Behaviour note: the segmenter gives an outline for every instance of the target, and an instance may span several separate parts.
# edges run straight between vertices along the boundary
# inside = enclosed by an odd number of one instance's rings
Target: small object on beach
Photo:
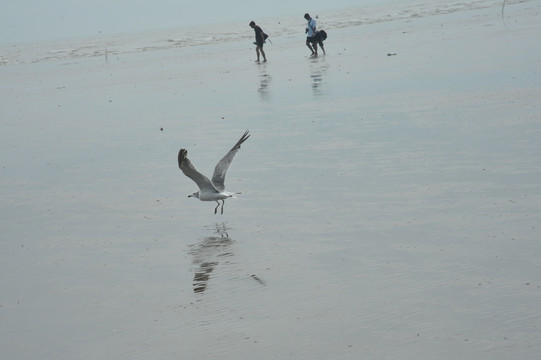
[[[266,285],[266,282],[254,274],[252,274],[251,277],[252,278],[260,284],[264,286]]]
[[[163,131],[163,127],[162,128],[161,126],[160,131]]]
[[[387,56],[395,56],[398,54],[394,53],[388,53]]]
[[[194,197],[199,199],[202,201],[216,201],[217,205],[214,212],[216,214],[219,206],[220,206],[219,200],[222,200],[221,213],[223,215],[224,200],[233,196],[236,194],[225,191],[225,177],[229,167],[233,159],[240,148],[242,143],[250,137],[248,129],[240,139],[222,159],[218,163],[215,167],[212,180],[210,180],[196,169],[187,157],[187,149],[180,149],[178,156],[178,161],[179,167],[184,174],[195,182],[200,190],[187,197]]]

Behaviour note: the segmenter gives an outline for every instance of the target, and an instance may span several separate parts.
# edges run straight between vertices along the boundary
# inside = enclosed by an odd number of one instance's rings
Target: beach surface
[[[157,32],[0,46],[0,230],[0,357],[4,359],[362,359],[535,359],[541,352],[541,96],[541,1],[508,1],[503,12],[499,1],[418,2],[401,7],[385,5],[319,14],[318,25],[330,34],[325,44],[327,54],[312,59],[304,42],[304,21],[297,17],[257,21],[273,42],[265,45],[268,63],[254,64],[253,32],[246,23],[180,32]],[[210,177],[216,163],[248,128],[251,134],[236,156],[227,175],[226,190],[242,193],[225,201],[224,214],[214,214],[215,203],[188,198],[198,187],[178,170],[177,153],[182,147],[199,170]]]

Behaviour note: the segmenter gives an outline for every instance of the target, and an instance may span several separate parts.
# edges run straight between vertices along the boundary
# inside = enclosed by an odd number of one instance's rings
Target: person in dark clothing
[[[260,62],[260,53],[263,57],[263,62],[267,62],[265,51],[264,53],[263,46],[265,42],[265,35],[263,31],[260,27],[256,25],[254,21],[251,21],[249,25],[254,29],[255,35],[255,41],[257,58],[256,62]]]

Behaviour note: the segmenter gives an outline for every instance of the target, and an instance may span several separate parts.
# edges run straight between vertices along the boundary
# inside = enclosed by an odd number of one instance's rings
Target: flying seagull
[[[216,201],[218,205],[216,207],[214,213],[216,214],[219,206],[220,206],[219,200],[222,200],[221,213],[223,215],[224,200],[234,196],[234,193],[226,192],[224,183],[226,174],[233,159],[240,148],[241,144],[249,138],[249,131],[247,130],[240,139],[222,159],[216,165],[213,173],[212,180],[210,180],[196,169],[187,157],[187,149],[180,149],[178,156],[179,167],[185,175],[194,181],[200,190],[187,197],[194,197],[199,199],[202,201]]]

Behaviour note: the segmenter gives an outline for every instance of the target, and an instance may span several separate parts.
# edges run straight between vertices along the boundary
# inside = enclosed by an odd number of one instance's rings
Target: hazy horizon
[[[128,2],[124,0],[112,2],[101,0],[76,3],[66,0],[53,0],[45,3],[33,0],[5,3],[0,16],[0,43],[11,43],[60,39],[84,36],[133,32],[169,28],[176,28],[250,19],[254,19],[298,13],[311,12],[315,13],[326,10],[357,6],[389,3],[397,0],[367,0],[360,3],[354,0],[338,0],[331,2],[320,0],[315,0],[309,3],[293,3],[283,0],[271,2],[256,2],[241,0],[230,2],[215,1],[210,3],[165,0]]]

